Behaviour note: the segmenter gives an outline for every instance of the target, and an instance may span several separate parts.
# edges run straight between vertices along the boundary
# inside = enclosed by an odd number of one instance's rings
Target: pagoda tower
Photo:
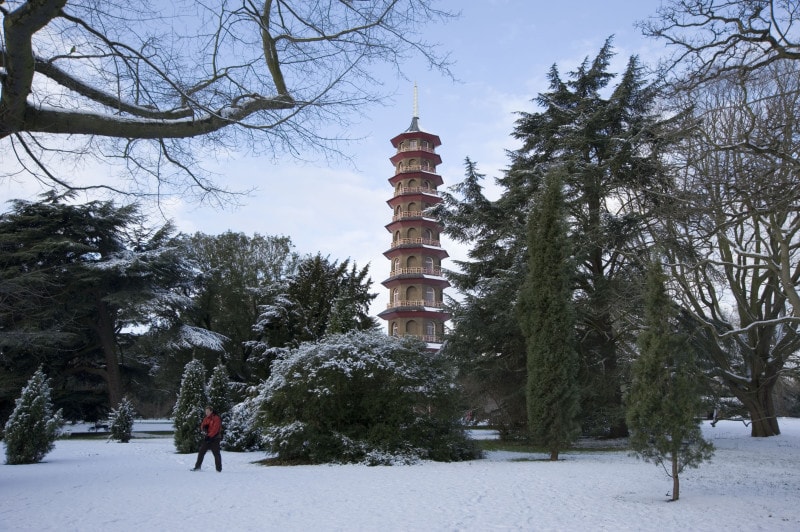
[[[394,175],[388,180],[393,189],[393,196],[387,202],[393,213],[392,221],[385,226],[392,236],[390,248],[384,254],[391,262],[389,277],[382,283],[389,291],[389,302],[386,309],[378,315],[388,322],[388,334],[395,336],[415,336],[427,342],[429,349],[435,351],[441,347],[444,331],[444,323],[450,316],[443,308],[443,291],[450,283],[442,276],[441,261],[449,255],[440,245],[441,225],[425,211],[442,201],[437,188],[443,184],[441,176],[436,173],[436,166],[442,162],[435,149],[442,144],[438,136],[424,131],[419,126],[416,86],[414,96],[414,115],[408,129],[390,140],[397,152],[389,159],[394,167]]]

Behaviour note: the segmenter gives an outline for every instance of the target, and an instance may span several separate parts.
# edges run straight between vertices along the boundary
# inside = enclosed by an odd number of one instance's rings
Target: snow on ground
[[[40,465],[0,465],[0,531],[70,531],[213,530],[240,531],[487,531],[496,530],[557,531],[634,530],[683,531],[755,530],[800,531],[800,419],[780,419],[782,436],[754,440],[742,422],[720,422],[716,427],[704,426],[704,433],[718,447],[713,460],[681,475],[681,501],[667,502],[672,483],[661,468],[629,456],[627,452],[569,452],[557,464],[542,460],[545,456],[492,451],[484,460],[458,463],[427,463],[411,466],[371,467],[355,465],[328,466],[265,467],[254,463],[262,453],[223,453],[223,473],[215,473],[210,452],[200,473],[190,472],[196,456],[176,454],[170,437],[136,438],[127,444],[97,440],[61,439]]]

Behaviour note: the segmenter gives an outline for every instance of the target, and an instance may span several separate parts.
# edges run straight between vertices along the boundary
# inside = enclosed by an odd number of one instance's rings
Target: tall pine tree
[[[679,499],[679,474],[687,467],[696,467],[713,454],[713,445],[704,440],[697,419],[702,407],[698,380],[699,374],[687,336],[680,331],[676,323],[674,304],[665,291],[665,276],[659,264],[654,263],[649,267],[646,284],[644,328],[639,337],[640,355],[633,365],[633,378],[628,399],[627,419],[631,430],[630,444],[636,455],[660,465],[670,462],[670,475],[673,480],[672,501]]]
[[[527,339],[527,387],[528,429],[533,440],[550,451],[550,460],[558,460],[559,451],[570,444],[580,432],[579,417],[578,359],[574,339],[575,334],[572,295],[573,269],[565,221],[561,178],[555,170],[548,175],[545,188],[529,221],[528,236],[529,267],[526,280],[520,292],[518,315],[520,326]]]

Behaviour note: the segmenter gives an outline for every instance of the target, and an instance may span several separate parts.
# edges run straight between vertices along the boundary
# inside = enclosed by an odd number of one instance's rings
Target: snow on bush
[[[480,453],[468,438],[459,422],[458,394],[443,358],[430,355],[419,340],[392,338],[378,332],[355,331],[345,334],[331,336],[317,343],[307,343],[287,352],[273,363],[270,377],[262,386],[260,419],[267,449],[280,461],[314,463],[366,463],[371,465],[414,462],[420,460],[453,461],[477,458]]]
[[[135,414],[135,408],[128,398],[124,397],[119,404],[117,408],[112,410],[109,416],[110,433],[111,432],[110,438],[123,443],[128,443],[132,436],[132,431]]]
[[[40,462],[44,456],[54,448],[54,443],[60,434],[60,430],[63,423],[60,410],[54,413],[51,398],[51,389],[49,381],[40,367],[34,374],[23,389],[20,396],[16,401],[14,410],[5,425],[6,460],[8,464],[26,464]]]
[[[250,397],[232,407],[229,413],[221,445],[225,451],[244,452],[259,450],[263,448],[261,428],[257,425],[257,416],[260,403],[256,397]]]
[[[173,409],[174,427],[174,443],[178,453],[191,453],[197,451],[201,440],[200,425],[204,416],[204,411],[207,401],[205,389],[205,379],[206,371],[204,365],[199,360],[193,359],[185,365],[177,401]]]

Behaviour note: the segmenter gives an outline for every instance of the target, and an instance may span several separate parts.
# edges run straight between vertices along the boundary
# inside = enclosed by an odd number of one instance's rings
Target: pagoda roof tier
[[[394,187],[401,181],[405,179],[416,178],[420,180],[428,180],[436,187],[443,185],[443,180],[441,176],[435,173],[421,170],[422,169],[415,169],[396,173],[396,174],[388,179],[389,183]]]
[[[397,306],[399,307],[388,308],[377,315],[387,321],[392,319],[401,318],[432,319],[442,321],[450,320],[451,314],[443,309],[438,309],[430,307],[404,306]]]
[[[451,286],[449,282],[445,278],[422,275],[415,275],[408,274],[404,275],[394,276],[380,283],[385,287],[390,289],[398,285],[409,284],[408,281],[421,281],[421,284],[428,286],[432,286],[443,289]]]
[[[395,148],[403,141],[409,139],[424,139],[430,142],[435,146],[439,146],[442,144],[439,136],[434,134],[417,129],[415,130],[412,125],[408,130],[394,137],[390,141]]]
[[[442,228],[440,223],[432,217],[422,216],[414,216],[400,217],[385,225],[388,232],[393,233],[397,230],[414,227],[417,228],[422,227],[434,230],[440,232]]]
[[[443,259],[449,257],[447,251],[440,247],[415,243],[402,243],[384,252],[383,255],[389,259],[393,259],[399,255],[408,254],[409,251],[418,250],[424,250],[429,255],[435,256],[440,259]]]
[[[422,201],[426,201],[433,205],[441,203],[443,201],[441,197],[435,194],[425,194],[421,192],[416,192],[412,193],[398,194],[385,202],[394,209],[395,205],[401,204],[410,200]]]
[[[396,165],[401,160],[414,158],[423,159],[434,162],[434,166],[442,163],[441,156],[435,152],[423,149],[410,149],[400,151],[390,158],[393,165]]]

